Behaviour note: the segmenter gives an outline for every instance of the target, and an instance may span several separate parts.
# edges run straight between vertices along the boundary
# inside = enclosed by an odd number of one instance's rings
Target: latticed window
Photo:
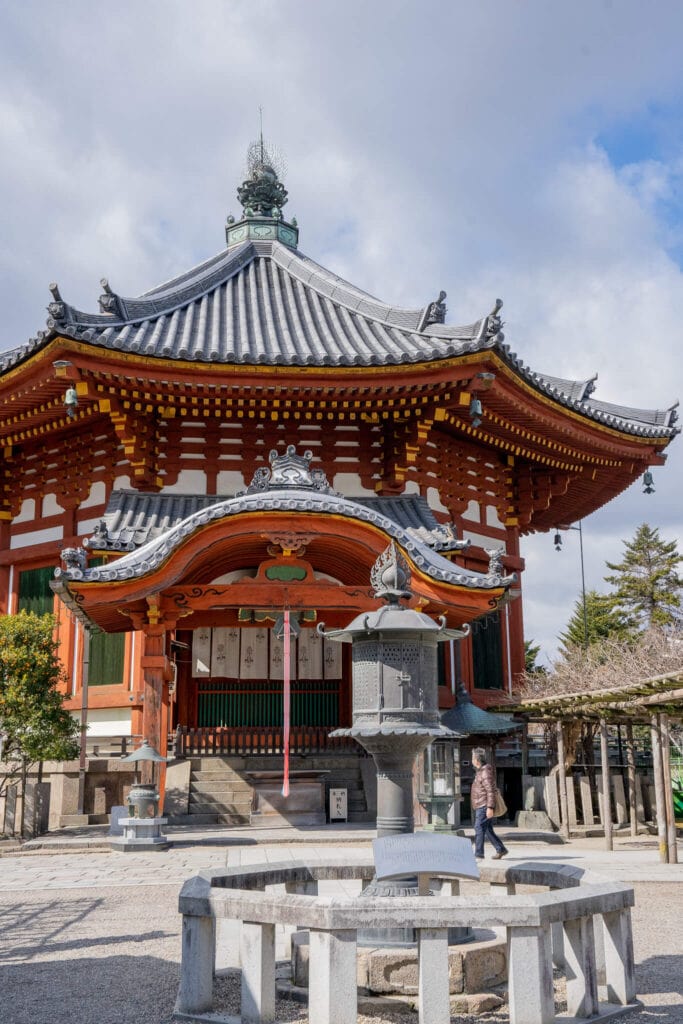
[[[90,637],[88,686],[107,685],[120,685],[123,681],[124,663],[125,633],[93,633]]]
[[[474,686],[478,689],[502,689],[504,685],[502,640],[501,629],[500,612],[494,611],[472,623],[472,645],[474,680]]]
[[[89,686],[108,685],[119,685],[123,683],[124,667],[125,633],[92,633],[90,637],[89,654]],[[105,560],[102,556],[89,561],[90,567],[104,564]]]
[[[19,590],[18,611],[32,612],[38,615],[49,614],[53,613],[54,595],[49,586],[50,582],[54,577],[54,566],[27,570],[19,572]]]

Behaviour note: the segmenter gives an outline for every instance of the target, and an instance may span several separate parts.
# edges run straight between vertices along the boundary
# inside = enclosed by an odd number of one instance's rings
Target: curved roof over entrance
[[[314,528],[307,517],[334,516],[369,524],[399,544],[413,565],[432,580],[460,587],[491,590],[509,586],[516,577],[494,572],[486,576],[455,565],[406,528],[382,513],[339,495],[285,489],[263,494],[247,494],[219,501],[194,513],[156,538],[109,564],[83,568],[76,566],[56,571],[62,579],[92,583],[109,583],[142,578],[160,568],[185,541],[209,524],[244,514],[263,512],[297,513],[303,531]],[[90,540],[88,545],[97,547],[97,541]]]

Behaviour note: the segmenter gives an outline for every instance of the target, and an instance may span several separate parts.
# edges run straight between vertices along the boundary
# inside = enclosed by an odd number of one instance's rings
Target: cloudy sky
[[[102,275],[122,294],[138,294],[221,249],[226,212],[239,212],[234,189],[242,177],[246,146],[258,132],[258,106],[264,106],[264,132],[286,155],[290,213],[299,219],[302,251],[389,302],[421,306],[446,289],[450,322],[472,322],[503,297],[506,339],[529,366],[554,375],[582,378],[599,373],[597,398],[639,406],[667,407],[683,394],[681,343],[683,232],[683,5],[677,0],[442,0],[343,0],[119,0],[115,5],[79,0],[28,0],[2,6],[0,17],[0,350],[16,346],[44,325],[49,281],[57,280],[67,301],[94,311]],[[656,495],[645,496],[637,486],[583,523],[587,586],[601,589],[605,558],[615,559],[643,520],[680,541],[683,518],[683,441],[674,442],[666,469],[655,471]],[[562,554],[555,553],[550,535],[526,538],[526,633],[551,653],[581,588],[578,534],[566,534]]]

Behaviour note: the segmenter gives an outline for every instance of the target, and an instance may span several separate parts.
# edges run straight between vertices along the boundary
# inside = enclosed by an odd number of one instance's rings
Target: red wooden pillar
[[[168,673],[165,651],[166,628],[164,623],[144,624],[143,631],[143,652],[141,660],[144,679],[144,689],[142,731],[143,738],[162,755],[166,756],[167,739],[163,724],[164,713],[163,709],[165,683]],[[142,783],[151,783],[153,766],[151,762],[142,762]],[[160,776],[164,777],[166,772],[161,772]]]

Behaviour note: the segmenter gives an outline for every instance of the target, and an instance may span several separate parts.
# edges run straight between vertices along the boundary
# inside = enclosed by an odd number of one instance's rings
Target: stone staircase
[[[204,756],[191,758],[191,767],[189,801],[189,820],[197,825],[215,823],[237,826],[249,825],[253,791],[248,772],[257,771],[282,770],[282,758],[263,756],[240,757]],[[347,788],[349,821],[354,822],[370,821],[372,817],[368,811],[360,765],[360,755],[337,753],[291,757],[290,770],[315,770],[328,773],[324,777],[326,788]]]

